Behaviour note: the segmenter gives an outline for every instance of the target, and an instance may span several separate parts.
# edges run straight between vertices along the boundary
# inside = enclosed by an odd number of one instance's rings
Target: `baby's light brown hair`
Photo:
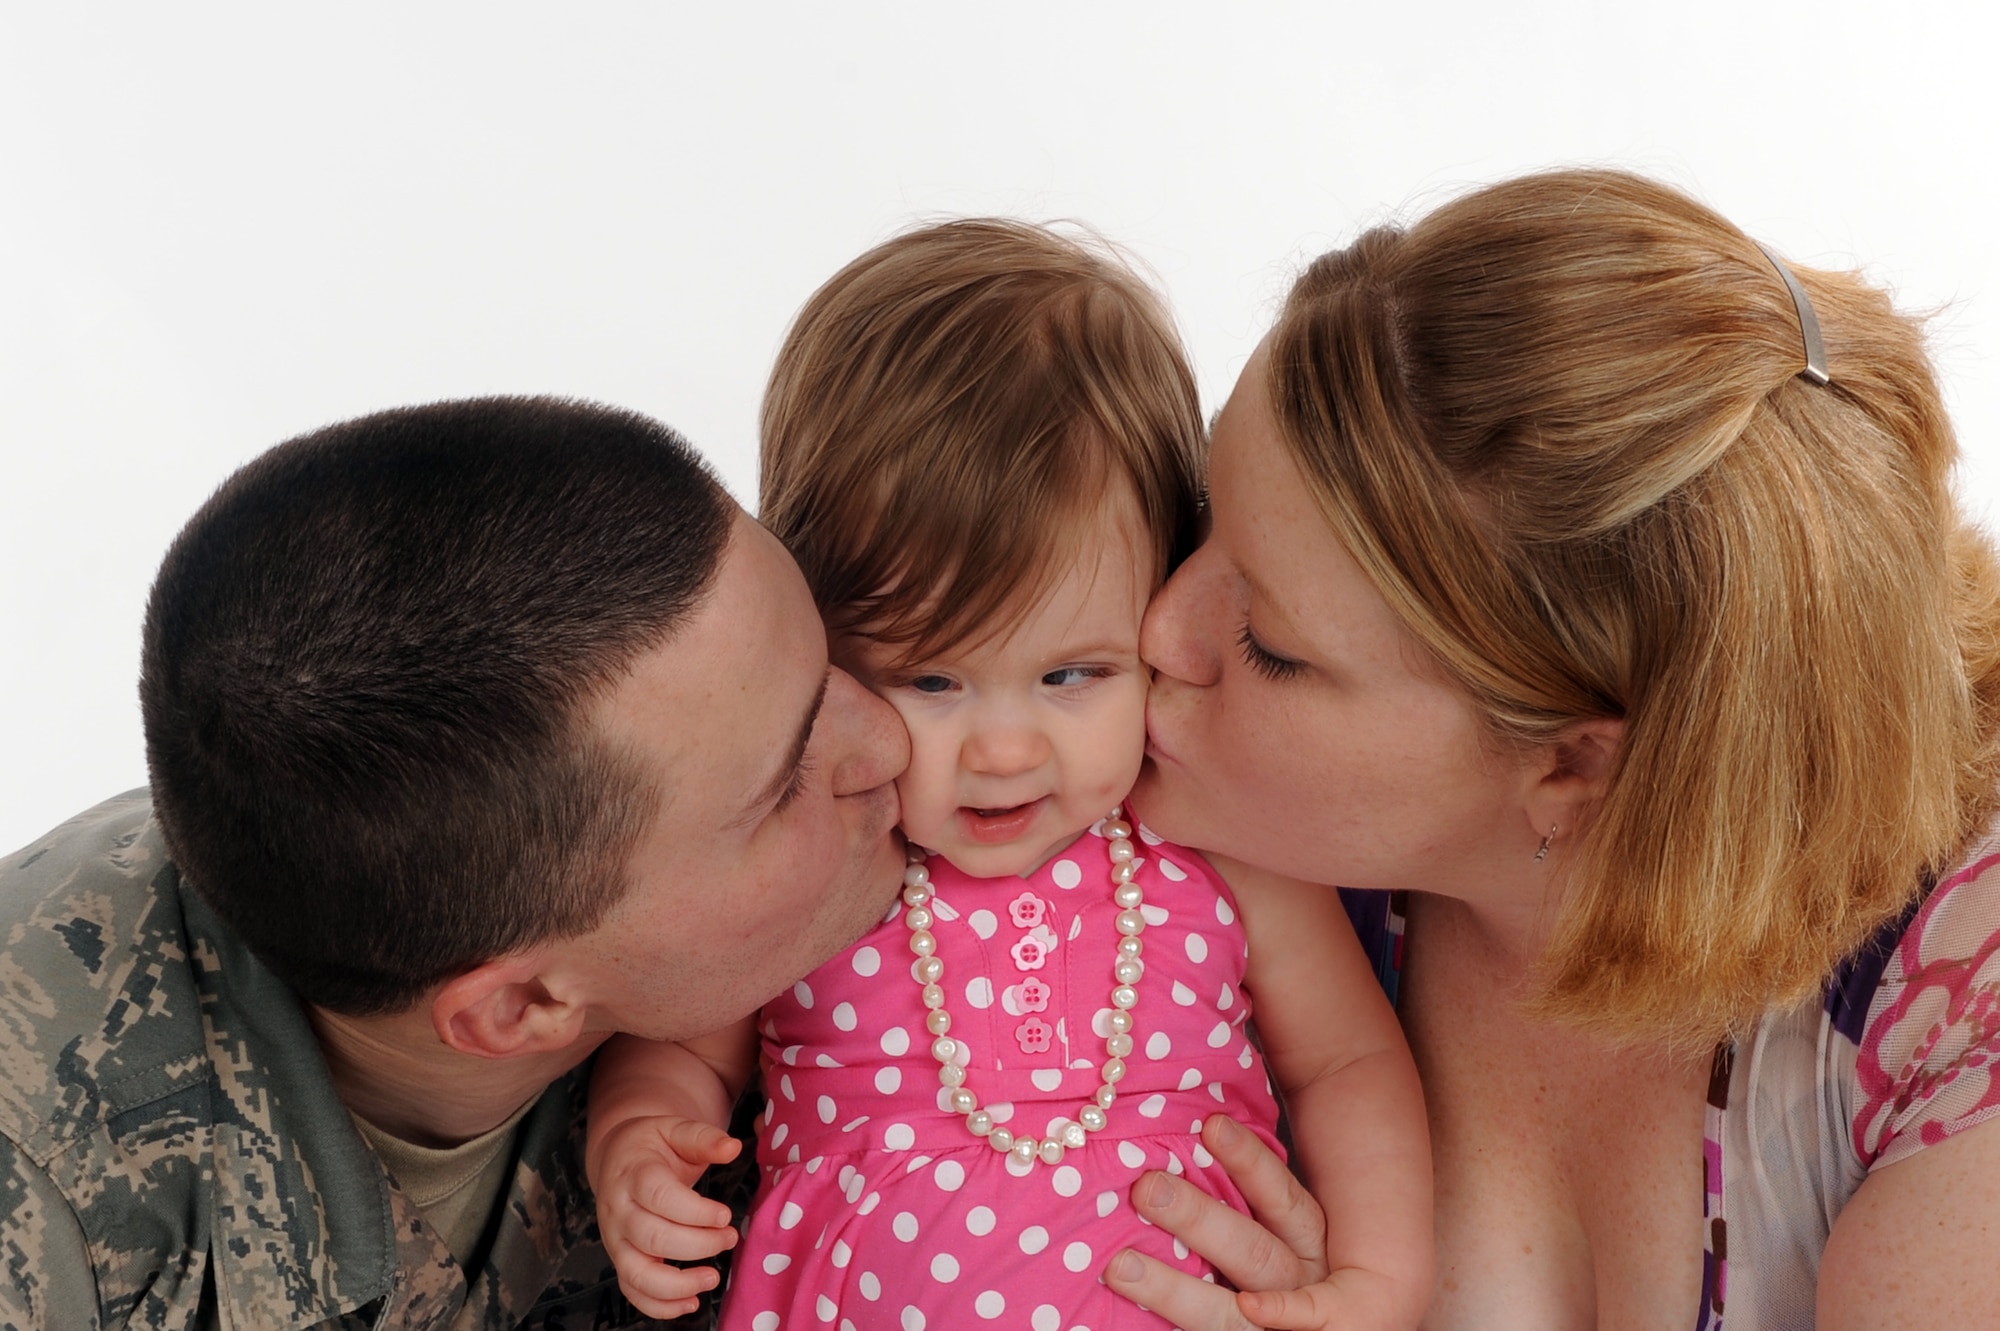
[[[796,557],[831,632],[865,631],[916,659],[982,640],[1053,585],[1100,505],[1129,487],[1157,584],[1193,540],[1207,446],[1195,384],[1173,325],[1158,297],[1108,247],[1095,240],[1009,219],[963,219],[927,226],[880,244],[842,269],[806,302],[778,355],[762,411],[760,519]]]

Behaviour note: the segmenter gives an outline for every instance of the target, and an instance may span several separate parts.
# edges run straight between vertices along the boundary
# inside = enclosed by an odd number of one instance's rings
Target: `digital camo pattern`
[[[0,1267],[0,1328],[455,1328],[539,1328],[564,1331],[650,1325],[621,1297],[596,1232],[593,1201],[581,1172],[585,1068],[557,1082],[523,1121],[515,1173],[483,1267],[470,1282],[363,1142],[335,1094],[299,1003],[184,886],[167,857],[143,791],[102,804],[0,864]]]

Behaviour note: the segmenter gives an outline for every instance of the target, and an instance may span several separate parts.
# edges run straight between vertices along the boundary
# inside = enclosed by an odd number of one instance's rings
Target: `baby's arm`
[[[1246,979],[1265,1056],[1287,1107],[1299,1164],[1309,1189],[1325,1210],[1328,1281],[1296,1291],[1239,1294],[1239,1307],[1252,1324],[1298,1331],[1319,1327],[1414,1327],[1428,1306],[1434,1275],[1432,1168],[1426,1114],[1414,1061],[1392,1010],[1360,946],[1334,888],[1304,884],[1211,855],[1210,860],[1234,890],[1251,946]]]
[[[697,1195],[692,1187],[709,1165],[732,1161],[741,1147],[727,1129],[732,1106],[754,1070],[756,1043],[754,1016],[712,1034],[677,1044],[617,1035],[598,1052],[591,1082],[587,1132],[586,1170],[597,1199],[600,1230],[627,1297],[646,1316],[670,1319],[696,1310],[699,1295],[720,1279],[714,1267],[675,1267],[662,1260],[695,1261],[729,1249],[736,1239],[728,1206]]]

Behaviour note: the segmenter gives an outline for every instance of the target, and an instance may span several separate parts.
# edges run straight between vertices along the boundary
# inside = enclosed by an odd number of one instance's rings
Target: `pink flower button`
[[[1019,987],[1019,1006],[1026,1012],[1039,1012],[1047,1008],[1052,992],[1048,985],[1036,978],[1030,977]]]
[[[1032,893],[1023,893],[1010,904],[1009,911],[1013,923],[1017,928],[1031,929],[1042,923],[1045,916],[1046,903],[1041,899]]]
[[[1025,971],[1039,970],[1044,965],[1046,958],[1046,949],[1041,941],[1033,937],[1027,937],[1016,942],[1010,950],[1010,954],[1018,970]]]
[[[1038,1017],[1031,1016],[1017,1027],[1015,1033],[1018,1044],[1024,1053],[1035,1054],[1047,1052],[1055,1029]]]

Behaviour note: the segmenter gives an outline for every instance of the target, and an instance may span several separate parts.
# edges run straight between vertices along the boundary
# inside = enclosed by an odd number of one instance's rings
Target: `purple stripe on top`
[[[1833,1029],[1856,1045],[1860,1044],[1869,1009],[1888,962],[1935,884],[1934,880],[1925,883],[1924,889],[1899,916],[1877,932],[1855,953],[1837,967],[1826,986],[1824,1004]]]

